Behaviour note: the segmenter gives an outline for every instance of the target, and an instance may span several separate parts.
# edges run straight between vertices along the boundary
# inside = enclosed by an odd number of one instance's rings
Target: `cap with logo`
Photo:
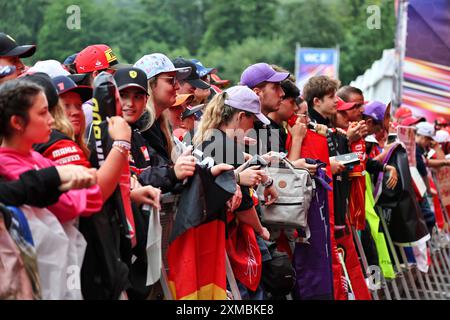
[[[203,66],[203,64],[197,59],[191,59],[191,61],[195,64],[197,69],[197,73],[199,76],[201,78],[209,74],[218,72],[216,68],[210,68]]]
[[[234,108],[252,113],[262,122],[265,124],[270,124],[270,122],[265,115],[261,113],[261,109],[260,100],[257,94],[252,90],[246,86],[234,86],[229,88],[224,91],[226,94],[224,103]]]
[[[74,63],[75,63],[76,71],[79,73],[86,73],[101,70],[107,69],[113,66],[118,64],[117,58],[114,54],[109,46],[102,44],[95,44],[97,45],[92,45],[85,48],[77,54]]]
[[[124,68],[117,70],[114,76],[117,86],[119,91],[126,88],[131,87],[139,88],[147,94],[148,86],[147,77],[145,73],[142,69],[134,67],[124,67]]]
[[[372,118],[376,121],[379,122],[383,122],[385,117],[385,114],[387,109],[387,105],[381,102],[377,101],[371,101],[373,102],[368,102],[364,107],[364,109],[363,114]]]
[[[199,74],[198,76],[196,64],[189,60],[185,59],[181,57],[179,57],[173,60],[173,64],[178,68],[185,68],[189,67],[190,68],[190,72],[188,76],[184,79],[183,80],[191,84],[193,87],[201,89],[209,89],[210,85],[204,81],[200,79]]]
[[[432,138],[433,138],[435,134],[435,130],[434,125],[428,122],[421,122],[416,125],[416,134],[427,137]]]
[[[141,69],[146,73],[147,79],[152,78],[162,73],[171,72],[176,72],[176,76],[178,80],[184,79],[190,74],[190,69],[186,67],[176,68],[172,62],[168,57],[163,54],[159,53],[152,53],[154,54],[149,54],[142,57],[134,64],[134,67]]]
[[[60,95],[69,92],[75,92],[79,94],[81,98],[82,102],[83,102],[87,101],[92,98],[93,94],[93,90],[91,87],[87,86],[80,86],[75,83],[72,79],[67,76],[58,76],[54,78],[53,77],[52,81],[56,88],[59,96]]]
[[[241,76],[240,83],[242,85],[248,86],[250,88],[254,88],[259,84],[263,82],[273,82],[275,83],[283,81],[289,77],[289,73],[281,72],[276,72],[269,64],[265,63],[258,63],[250,66],[245,69]]]
[[[26,58],[31,56],[35,53],[36,49],[36,45],[18,45],[14,39],[10,35],[0,32],[0,57],[13,57]]]

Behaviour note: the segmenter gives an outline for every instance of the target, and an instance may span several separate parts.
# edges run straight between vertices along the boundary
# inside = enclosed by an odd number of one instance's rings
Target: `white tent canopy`
[[[380,60],[375,61],[370,68],[366,70],[364,74],[359,76],[355,80],[350,83],[350,85],[358,88],[363,91],[365,100],[371,101],[375,100],[386,103],[390,102],[394,98],[393,84],[395,72],[395,49],[385,49]]]

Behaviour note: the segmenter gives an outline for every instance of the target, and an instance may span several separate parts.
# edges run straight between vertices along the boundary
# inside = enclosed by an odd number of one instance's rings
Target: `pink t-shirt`
[[[69,221],[80,216],[89,216],[101,210],[103,203],[101,191],[97,184],[89,188],[76,190],[71,190],[62,194],[56,204],[47,207],[58,219],[62,223]],[[27,154],[18,153],[15,149],[0,147],[0,175],[9,180],[17,180],[21,174],[29,170],[46,168],[57,165],[53,162],[35,151],[31,151]]]

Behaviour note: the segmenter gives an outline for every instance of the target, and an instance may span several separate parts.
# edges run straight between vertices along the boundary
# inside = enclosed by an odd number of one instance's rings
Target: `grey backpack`
[[[275,203],[267,207],[265,206],[262,207],[262,223],[268,226],[276,226],[285,228],[304,229],[307,231],[307,238],[309,237],[307,216],[308,212],[315,188],[313,179],[307,169],[296,168],[286,159],[280,160],[286,167],[267,167],[268,174],[274,179],[274,184],[278,193],[278,198]],[[264,204],[263,187],[259,187],[257,191],[261,204]]]

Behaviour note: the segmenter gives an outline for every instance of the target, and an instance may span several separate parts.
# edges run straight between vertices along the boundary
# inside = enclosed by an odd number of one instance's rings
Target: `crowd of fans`
[[[0,272],[0,299],[159,299],[164,297],[161,287],[158,253],[148,250],[149,239],[154,236],[154,215],[159,215],[162,194],[182,194],[176,219],[201,205],[205,216],[199,221],[186,217],[184,227],[197,230],[194,243],[215,242],[214,250],[228,255],[242,299],[330,299],[371,299],[355,238],[370,238],[374,233],[366,215],[370,193],[381,176],[381,199],[391,193],[411,204],[395,203],[390,210],[413,208],[417,226],[424,220],[427,228],[406,241],[413,246],[415,241],[426,240],[439,222],[435,215],[440,205],[429,172],[448,165],[449,127],[442,116],[432,123],[416,116],[405,106],[392,111],[389,103],[365,100],[362,91],[325,76],[312,76],[303,88],[298,88],[294,77],[280,66],[257,62],[243,70],[238,85],[230,86],[230,81],[221,79],[216,68],[205,67],[199,60],[179,57],[172,60],[162,53],[149,53],[131,65],[119,63],[111,48],[103,44],[91,45],[69,56],[65,61],[45,60],[28,67],[20,60],[34,55],[37,46],[17,44],[8,34],[0,33],[0,203],[1,258],[8,256],[9,261]],[[169,285],[173,298],[232,299],[232,286],[220,259],[213,265],[192,250],[192,257],[185,253],[168,261]],[[279,196],[284,187],[275,174],[268,175],[267,166],[283,167],[286,162],[313,176],[318,197],[312,200],[308,214],[310,235],[305,242],[305,230],[265,224],[262,218],[266,208],[288,201]],[[393,154],[406,150],[396,135],[400,127],[415,128],[415,155],[408,165],[416,167],[426,187],[425,193],[421,192],[416,180],[393,160]],[[98,83],[112,78],[119,96],[116,114],[97,124],[99,99],[96,95]],[[183,294],[184,284],[202,278],[203,274],[174,274],[191,264],[187,259],[220,271],[214,284],[224,290],[206,289],[207,283]],[[203,181],[228,181],[233,189],[225,195],[206,185],[196,191],[198,198],[187,200],[197,177]],[[211,220],[220,220],[224,227],[214,236],[201,228]],[[105,158],[100,159],[97,130],[107,137]],[[348,154],[357,155],[356,162],[349,164],[341,159]],[[370,257],[370,240],[363,243],[365,254]],[[148,271],[156,267],[156,279],[149,281]],[[376,249],[371,264],[380,265]],[[67,271],[73,264],[79,268],[73,273]]]

